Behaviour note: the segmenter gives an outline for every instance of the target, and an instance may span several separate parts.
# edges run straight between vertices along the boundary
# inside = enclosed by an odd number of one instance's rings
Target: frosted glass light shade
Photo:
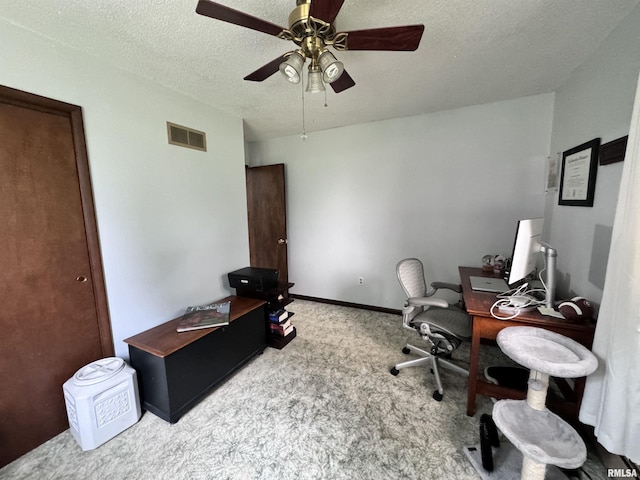
[[[309,71],[306,92],[312,93],[316,93],[325,91],[325,89],[322,78],[322,72],[318,69],[310,69]]]
[[[344,66],[342,62],[338,61],[332,53],[326,50],[318,57],[318,62],[323,73],[323,80],[327,83],[331,83],[339,78],[342,74],[344,70]]]
[[[297,52],[293,52],[285,61],[280,64],[279,69],[280,71],[288,81],[295,84],[299,83],[301,79],[301,75],[302,67],[304,63],[304,57]]]

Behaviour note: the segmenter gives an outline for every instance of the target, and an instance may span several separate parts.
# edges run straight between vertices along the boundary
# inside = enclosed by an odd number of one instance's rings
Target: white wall
[[[640,5],[631,13],[606,40],[598,51],[574,73],[571,77],[556,93],[552,142],[552,152],[562,152],[597,137],[604,143],[628,134],[637,80],[640,69]],[[547,198],[546,215],[550,230],[549,242],[558,250],[558,269],[560,273],[560,294],[565,296],[579,294],[597,303],[601,301],[604,272],[602,265],[606,265],[608,246],[606,233],[613,224],[623,163],[598,167],[594,207],[558,206],[558,192],[551,192]]]
[[[129,357],[123,339],[177,316],[187,305],[215,300],[231,293],[226,280],[226,272],[248,265],[248,245],[242,121],[196,101],[108,66],[98,59],[92,58],[0,21],[0,84],[82,106],[115,347],[117,356]],[[166,120],[207,132],[208,152],[204,153],[167,144]]]
[[[422,259],[430,280],[459,281],[457,265],[480,265],[481,256],[488,253],[511,254],[517,219],[544,215],[544,165],[549,152],[553,105],[553,93],[498,103],[311,133],[305,142],[295,136],[250,144],[249,158],[252,166],[279,163],[286,163],[289,254],[289,279],[295,283],[292,293],[385,307],[401,308],[403,295],[395,275],[395,265],[402,258],[412,256]],[[366,278],[363,286],[356,285],[358,276]]]

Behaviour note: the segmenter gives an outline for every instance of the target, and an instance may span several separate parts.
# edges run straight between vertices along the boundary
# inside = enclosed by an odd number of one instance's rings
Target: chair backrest
[[[396,269],[398,279],[404,291],[408,298],[415,297],[421,297],[425,296],[427,289],[424,274],[423,264],[419,259],[413,258],[408,258],[398,262]]]

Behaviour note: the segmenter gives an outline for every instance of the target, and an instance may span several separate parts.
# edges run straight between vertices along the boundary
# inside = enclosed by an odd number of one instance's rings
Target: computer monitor
[[[545,255],[545,278],[541,279],[545,289],[545,303],[547,307],[554,308],[555,284],[555,262],[557,255],[556,250],[540,241],[543,233],[544,219],[542,218],[527,219],[520,220],[518,224],[507,282],[511,285],[525,278],[535,270],[537,261],[538,253],[541,252]]]
[[[508,280],[508,284],[513,284],[525,278],[535,270],[537,261],[537,253],[540,252],[540,239],[543,232],[544,218],[535,218],[533,219],[526,219],[518,221],[516,235],[511,259],[511,265]]]

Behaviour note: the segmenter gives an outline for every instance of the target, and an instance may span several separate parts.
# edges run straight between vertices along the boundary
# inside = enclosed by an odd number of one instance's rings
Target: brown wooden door
[[[280,273],[279,280],[288,283],[286,215],[285,181],[284,164],[246,168],[250,256],[251,267],[277,268]]]
[[[93,228],[88,236],[86,227],[94,225],[92,198],[88,189],[88,171],[79,109],[64,112],[72,106],[62,103],[63,111],[57,110],[58,103],[1,87],[0,95],[0,332],[0,466],[8,463],[68,428],[62,385],[81,367],[94,360],[114,354],[106,307],[101,265],[97,264],[97,234]]]

